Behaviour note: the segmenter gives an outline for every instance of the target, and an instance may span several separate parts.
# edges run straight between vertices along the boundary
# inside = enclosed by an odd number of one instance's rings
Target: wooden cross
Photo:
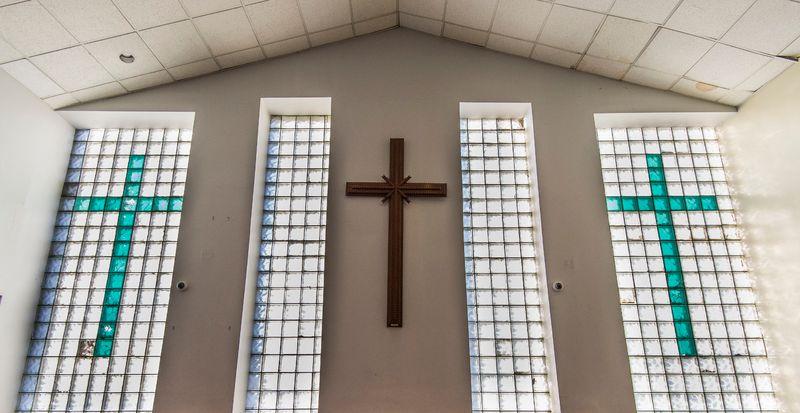
[[[409,183],[411,176],[405,176],[404,169],[404,140],[400,138],[390,139],[390,174],[382,176],[383,182],[346,182],[346,196],[375,196],[382,197],[381,203],[389,202],[388,266],[387,301],[387,327],[402,327],[403,237],[403,202],[410,202],[412,196],[429,197],[445,197],[447,190],[445,183]]]

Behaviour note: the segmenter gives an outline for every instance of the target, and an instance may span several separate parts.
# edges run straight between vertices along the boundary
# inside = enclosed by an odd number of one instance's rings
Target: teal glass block
[[[105,211],[119,211],[121,207],[122,201],[123,200],[119,197],[108,197],[106,198],[105,207]]]
[[[683,321],[690,322],[690,316],[688,306],[684,305],[672,305],[672,312],[674,321]]]
[[[141,185],[137,183],[127,183],[124,188],[124,195],[130,197],[135,197],[139,195]]]
[[[665,183],[659,182],[651,182],[650,187],[652,196],[667,196],[668,194],[667,186]]]
[[[117,228],[116,235],[115,239],[118,241],[130,241],[132,237],[132,232],[133,232],[132,228]]]
[[[715,196],[701,196],[701,205],[703,210],[708,211],[714,210],[718,210],[718,204]]]
[[[674,230],[672,226],[659,226],[661,225],[657,226],[660,241],[661,240],[667,241],[671,240],[675,240],[675,235]]]
[[[671,214],[668,212],[656,212],[655,217],[656,215],[656,219],[657,225],[672,225]]]
[[[167,211],[169,208],[169,199],[166,197],[155,197],[154,200],[153,211],[161,211],[159,212]]]
[[[151,211],[153,207],[153,198],[139,198],[138,200],[137,211]]]
[[[79,197],[75,199],[75,203],[74,210],[77,211],[88,211],[90,207],[90,201],[91,201],[89,197]]]
[[[684,305],[687,304],[687,297],[684,288],[680,288],[676,289],[670,289],[669,292],[670,304],[680,304]]]
[[[637,209],[637,202],[635,197],[622,197],[622,203],[624,212],[625,211],[636,211]]]
[[[98,338],[103,339],[113,339],[114,337],[116,327],[115,323],[111,322],[104,323],[100,323],[98,329]]]
[[[664,241],[660,242],[661,250],[663,256],[678,256],[678,247],[676,241]]]
[[[613,212],[621,211],[622,209],[622,201],[620,197],[606,197],[606,200],[607,210]]]
[[[128,257],[130,250],[130,242],[115,242],[113,245],[113,257]]]
[[[667,281],[667,285],[670,289],[675,288],[684,288],[683,275],[681,272],[668,272],[666,275]]]
[[[663,257],[663,261],[666,272],[681,272],[682,270],[680,261],[680,257]]]
[[[665,178],[664,173],[662,169],[653,168],[649,168],[648,170],[649,176],[651,182],[664,182]]]
[[[145,159],[145,155],[131,155],[129,159],[128,168],[129,169],[142,169],[144,166]]]
[[[120,227],[132,227],[135,222],[135,212],[129,212],[120,212],[117,225]]]
[[[687,210],[692,211],[696,211],[701,210],[701,204],[700,197],[694,196],[686,196],[685,198],[686,208]]]
[[[169,211],[173,212],[182,210],[183,201],[182,197],[171,197],[169,200]]]
[[[125,276],[124,272],[113,272],[109,273],[106,285],[106,289],[119,289],[123,288]]]
[[[119,308],[118,306],[103,306],[101,313],[101,322],[116,322],[118,316]]]
[[[112,289],[106,289],[104,297],[103,305],[119,305],[121,300],[122,291],[119,289],[110,290]]]
[[[95,357],[110,357],[112,353],[113,347],[113,340],[109,339],[96,340],[96,344],[94,354]]]
[[[670,205],[670,209],[674,211],[681,211],[686,210],[686,206],[684,197],[678,196],[671,196],[673,197],[669,197]]]
[[[142,178],[142,174],[143,174],[141,169],[129,169],[127,172],[126,179],[126,183],[130,183],[132,182],[137,183],[141,182]]]
[[[664,197],[655,197],[653,198],[654,202],[654,209],[657,211],[670,211],[669,201],[668,198]]]
[[[128,260],[127,257],[115,257],[111,259],[110,272],[125,272],[126,270]]]
[[[697,356],[697,351],[694,343],[694,339],[678,339],[678,346],[680,356],[690,357]]]
[[[89,211],[103,211],[105,210],[105,206],[106,200],[104,197],[92,197],[90,202]]]
[[[121,209],[124,211],[134,211],[136,210],[137,202],[137,198],[133,197],[126,197],[122,199],[122,205]]]
[[[677,339],[688,339],[692,340],[694,339],[692,326],[690,322],[674,322],[675,330]]]
[[[650,154],[646,155],[647,166],[650,168],[661,168],[663,165],[662,156],[659,154]]]
[[[650,211],[654,210],[654,203],[653,198],[649,197],[639,197],[637,198],[638,210],[643,211]]]

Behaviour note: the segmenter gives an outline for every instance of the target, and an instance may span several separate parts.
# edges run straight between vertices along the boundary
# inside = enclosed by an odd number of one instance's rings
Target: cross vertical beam
[[[664,268],[666,274],[669,298],[680,356],[697,356],[697,352],[681,263],[671,211],[703,211],[718,210],[716,196],[669,196],[663,164],[662,154],[647,154],[646,158],[651,192],[651,196],[634,196],[606,197],[607,208],[609,212],[655,211],[657,229]]]
[[[409,183],[411,176],[404,176],[404,140],[400,138],[390,139],[390,169],[389,177],[382,175],[383,182],[346,182],[346,195],[351,196],[377,196],[382,197],[382,203],[389,202],[388,264],[387,277],[387,327],[402,327],[403,275],[403,210],[404,202],[410,203],[411,196],[430,197],[445,197],[447,191],[445,183]]]

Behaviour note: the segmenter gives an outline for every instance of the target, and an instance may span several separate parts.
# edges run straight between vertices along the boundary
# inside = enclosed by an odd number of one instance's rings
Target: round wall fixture
[[[135,57],[132,55],[123,53],[119,55],[119,58],[122,62],[127,63],[129,64],[134,62],[135,61]]]

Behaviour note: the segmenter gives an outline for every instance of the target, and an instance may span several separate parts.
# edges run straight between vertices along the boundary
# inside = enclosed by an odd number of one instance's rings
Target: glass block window
[[[17,410],[21,412],[152,412],[182,207],[185,181],[192,135],[191,130],[163,129],[93,129],[76,131],[45,273],[33,334],[22,381]]]
[[[597,133],[624,327],[626,337],[636,405],[639,412],[695,412],[718,411],[778,412],[753,291],[744,256],[744,249],[714,128],[663,128],[598,129]]]
[[[532,186],[527,149],[527,136],[522,119],[461,119],[460,129],[466,286],[472,398],[472,410],[476,412],[551,412],[550,389],[546,359],[545,332],[534,241],[536,237],[533,221],[532,192],[538,190]]]
[[[330,127],[330,116],[272,116],[270,122],[264,204],[251,351],[245,412],[275,412],[279,411],[316,412],[318,403],[322,321]]]

